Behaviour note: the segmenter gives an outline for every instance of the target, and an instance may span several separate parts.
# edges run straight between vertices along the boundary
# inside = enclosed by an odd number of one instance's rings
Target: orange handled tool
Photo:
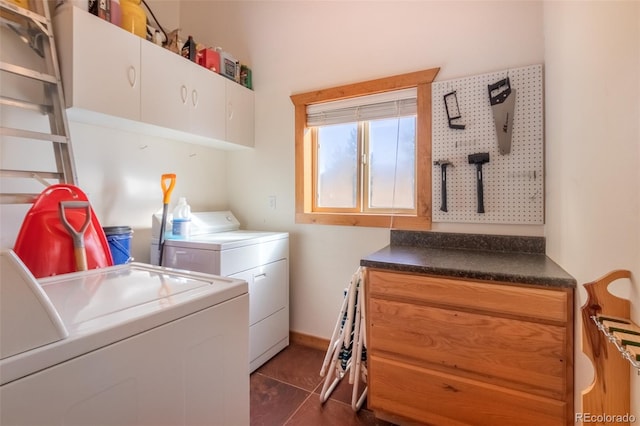
[[[176,182],[176,174],[163,174],[161,178],[161,185],[163,192],[163,211],[160,231],[159,244],[159,265],[161,266],[163,262],[164,244],[164,240],[165,228],[168,211],[168,207],[170,203],[170,198]]]

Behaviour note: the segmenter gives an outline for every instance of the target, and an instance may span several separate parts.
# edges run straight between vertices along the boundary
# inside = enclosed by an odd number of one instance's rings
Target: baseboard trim
[[[305,334],[293,331],[290,331],[290,342],[317,349],[324,351],[327,351],[330,343],[328,339],[321,338],[316,336]]]

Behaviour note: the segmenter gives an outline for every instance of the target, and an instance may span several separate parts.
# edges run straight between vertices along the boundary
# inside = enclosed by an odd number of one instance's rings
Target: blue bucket
[[[132,231],[131,227],[125,226],[115,226],[111,227],[103,227],[107,241],[109,245],[113,260],[115,265],[130,263],[133,259],[130,255],[130,245],[133,231]]]

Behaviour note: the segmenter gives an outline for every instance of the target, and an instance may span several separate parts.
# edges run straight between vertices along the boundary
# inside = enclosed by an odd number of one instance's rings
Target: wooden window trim
[[[295,193],[296,223],[376,227],[391,227],[401,229],[417,229],[426,230],[431,229],[431,182],[431,135],[432,131],[431,94],[431,84],[439,71],[439,67],[431,69],[304,93],[291,96],[295,111]],[[316,212],[312,211],[313,184],[311,142],[310,132],[306,132],[306,109],[308,105],[403,89],[417,87],[417,103],[418,113],[416,135],[417,146],[416,151],[416,181],[418,186],[416,196],[416,215],[396,214],[348,213]]]

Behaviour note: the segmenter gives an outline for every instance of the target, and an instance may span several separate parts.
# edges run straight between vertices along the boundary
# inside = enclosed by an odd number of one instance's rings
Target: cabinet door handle
[[[228,103],[227,113],[228,115],[228,120],[232,120],[233,118],[234,113],[233,110],[233,104],[230,100]]]
[[[137,73],[135,67],[131,66],[129,66],[127,76],[131,87],[134,88],[137,82]]]
[[[254,281],[260,279],[266,278],[267,274],[266,273],[262,273],[260,274],[256,274],[253,276],[254,280]]]
[[[193,90],[192,93],[192,103],[194,107],[197,107],[198,103],[198,92],[195,90]]]
[[[181,97],[183,104],[186,104],[188,97],[188,91],[185,85],[181,85]]]

